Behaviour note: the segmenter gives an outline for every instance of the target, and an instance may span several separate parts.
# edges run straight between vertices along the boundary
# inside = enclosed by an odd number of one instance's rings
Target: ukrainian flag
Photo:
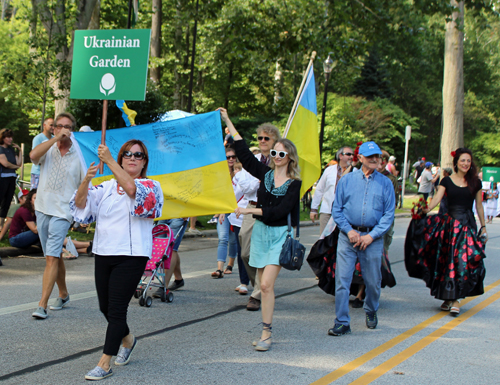
[[[137,116],[137,112],[128,108],[124,100],[116,100],[116,104],[122,113],[122,117],[127,127],[134,126],[135,124],[135,117]]]
[[[138,139],[144,142],[149,152],[148,178],[160,181],[164,196],[163,219],[187,217],[233,212],[237,205],[228,168],[223,142],[220,113],[216,111],[210,113],[195,115],[181,119],[123,128],[106,130],[106,144],[114,158],[117,159],[118,151],[125,142],[131,139]],[[83,161],[87,167],[93,162],[98,163],[97,148],[101,141],[101,132],[74,132]],[[106,165],[103,174],[98,174],[91,182],[95,185],[112,178],[112,174]]]
[[[315,81],[313,67],[311,66],[302,92],[301,94],[288,131],[286,134],[286,138],[292,141],[297,148],[301,173],[302,185],[300,193],[302,197],[307,191],[319,178],[321,174],[321,164],[319,148],[319,137],[317,123],[317,111]]]

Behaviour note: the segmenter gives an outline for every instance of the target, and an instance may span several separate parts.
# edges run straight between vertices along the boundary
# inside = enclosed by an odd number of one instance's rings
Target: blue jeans
[[[383,237],[376,239],[363,251],[359,250],[359,247],[354,248],[347,235],[340,231],[338,242],[335,283],[336,287],[335,294],[336,324],[350,325],[349,308],[349,304],[350,288],[357,259],[359,259],[361,267],[361,271],[366,288],[365,290],[366,294],[364,305],[365,312],[377,312],[379,305],[379,301],[381,289],[381,268],[383,248]],[[359,235],[365,235],[368,233],[362,233]]]
[[[249,277],[246,270],[244,263],[241,257],[241,246],[239,242],[239,237],[240,227],[234,226],[233,227],[234,233],[236,237],[237,247],[237,259],[239,275],[240,280],[240,284],[249,285],[250,281]]]
[[[167,224],[170,228],[175,239],[173,250],[177,252],[181,242],[189,221],[182,218],[177,218],[173,219],[163,220],[158,221],[158,224]]]
[[[229,214],[222,214],[226,217],[221,225],[218,219],[217,223],[217,227],[218,239],[217,261],[225,263],[229,250],[229,258],[237,258],[237,238],[234,232],[230,231],[230,224],[228,218]]]
[[[14,247],[21,248],[27,248],[30,246],[40,242],[38,234],[33,233],[30,229],[26,231],[21,233],[13,237],[9,238],[10,245]]]

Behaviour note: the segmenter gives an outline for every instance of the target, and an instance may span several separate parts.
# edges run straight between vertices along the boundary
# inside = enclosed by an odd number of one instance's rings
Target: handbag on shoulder
[[[282,247],[279,259],[280,265],[284,268],[290,270],[300,270],[302,266],[305,254],[306,247],[299,242],[299,234],[300,220],[297,221],[296,236],[295,240],[292,236],[291,217],[290,212],[287,217],[288,227],[286,239]]]

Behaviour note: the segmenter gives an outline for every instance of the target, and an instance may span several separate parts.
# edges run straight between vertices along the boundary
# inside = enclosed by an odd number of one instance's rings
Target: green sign
[[[490,178],[493,177],[493,181],[497,183],[500,183],[500,168],[498,167],[483,167],[482,170],[483,174],[482,175],[482,180],[486,182],[490,182]]]
[[[150,30],[125,29],[127,30],[75,30],[70,99],[76,99],[140,100],[145,100],[146,87],[150,42]]]

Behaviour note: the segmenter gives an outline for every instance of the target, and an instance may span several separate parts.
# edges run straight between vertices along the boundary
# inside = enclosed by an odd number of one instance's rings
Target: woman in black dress
[[[484,253],[484,245],[487,239],[481,191],[481,182],[477,175],[477,170],[472,158],[472,152],[464,148],[460,148],[452,153],[454,172],[451,176],[443,178],[437,192],[427,208],[422,211],[426,214],[434,208],[446,194],[448,205],[448,213],[428,216],[421,220],[423,224],[416,239],[410,231],[406,237],[405,253],[406,265],[410,276],[423,279],[431,290],[431,294],[436,298],[444,301],[440,308],[444,311],[450,311],[452,316],[456,316],[460,313],[459,298],[484,294],[483,282],[485,274],[483,259],[487,256]],[[476,223],[472,210],[474,200],[481,225],[478,233]],[[415,226],[412,222],[410,229]]]

